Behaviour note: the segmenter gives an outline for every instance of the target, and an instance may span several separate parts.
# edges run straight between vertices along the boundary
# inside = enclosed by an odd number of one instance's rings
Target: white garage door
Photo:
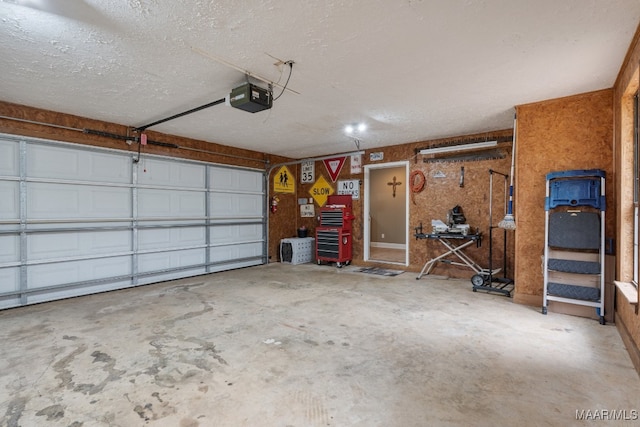
[[[6,308],[242,267],[266,263],[266,213],[263,175],[261,171],[147,156],[137,164],[130,153],[0,135],[0,308]]]

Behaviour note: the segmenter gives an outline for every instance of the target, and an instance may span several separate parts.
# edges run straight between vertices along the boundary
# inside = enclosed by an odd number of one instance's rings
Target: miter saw
[[[447,224],[449,233],[459,233],[465,235],[467,235],[470,229],[470,225],[466,224],[466,219],[460,206],[458,204],[448,211],[447,216]]]

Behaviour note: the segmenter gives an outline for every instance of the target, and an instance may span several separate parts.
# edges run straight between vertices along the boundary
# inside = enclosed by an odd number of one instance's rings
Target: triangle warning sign
[[[345,162],[346,157],[338,157],[332,158],[323,160],[323,161],[332,181],[335,182]]]

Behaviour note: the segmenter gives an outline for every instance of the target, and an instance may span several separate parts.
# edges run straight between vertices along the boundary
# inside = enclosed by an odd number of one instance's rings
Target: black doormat
[[[385,276],[396,276],[404,272],[405,271],[399,270],[393,270],[376,267],[370,267],[366,268],[361,268],[355,271],[364,273],[380,275]]]

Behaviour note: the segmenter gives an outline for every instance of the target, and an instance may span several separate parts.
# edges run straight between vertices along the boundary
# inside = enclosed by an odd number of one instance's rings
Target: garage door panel
[[[129,157],[116,154],[80,150],[73,148],[31,144],[27,146],[27,176],[37,178],[62,179],[66,180],[115,183],[131,183],[131,166]]]
[[[20,259],[19,255],[20,251],[19,241],[19,236],[15,235],[0,235],[0,263],[18,262]]]
[[[27,190],[28,201],[27,202],[27,216],[32,219],[49,218],[57,218],[70,216],[76,218],[87,217],[80,215],[80,200],[82,187],[74,186],[68,186],[59,189],[59,185],[38,183],[29,183]]]
[[[140,189],[138,195],[139,204],[138,209],[139,218],[143,219],[146,217],[154,218],[159,217],[170,217],[174,218],[181,217],[196,217],[200,218],[205,216],[205,192],[179,191],[148,189]]]
[[[10,292],[14,291],[19,290],[19,267],[5,267],[0,269],[0,293]]]
[[[127,156],[97,153],[93,153],[85,164],[89,167],[83,170],[83,179],[89,181],[99,181],[113,183],[131,183],[132,179],[131,159]]]
[[[202,267],[196,267],[192,269],[187,269],[171,272],[141,277],[138,282],[139,285],[151,284],[163,281],[173,280],[188,277],[205,274],[207,273],[206,269]]]
[[[205,215],[206,198],[206,194],[204,193],[186,192],[188,193],[180,193],[175,196],[177,198],[178,210],[181,215],[188,216],[197,216],[201,217]]]
[[[216,194],[211,195],[210,199],[209,208],[210,215],[214,218],[218,218],[233,217],[232,210],[232,206],[234,202],[233,194]]]
[[[236,242],[243,242],[261,240],[263,239],[262,230],[262,226],[259,224],[248,224],[244,225],[234,225],[214,226],[210,227],[211,243],[214,244],[226,244]]]
[[[17,307],[23,305],[21,300],[18,298],[0,298],[0,310],[12,308]]]
[[[19,145],[17,142],[0,139],[0,176],[19,176]]]
[[[254,217],[258,218],[262,216],[263,212],[263,196],[259,195],[224,193],[212,193],[210,203],[210,212],[213,218],[221,218]]]
[[[252,243],[250,244],[242,244],[230,246],[217,247],[211,248],[211,261],[218,264],[212,265],[210,271],[215,272],[222,271],[234,268],[238,268],[258,265],[262,264],[261,255],[262,257],[262,244]],[[250,258],[248,259],[241,259],[243,258]]]
[[[122,188],[117,189],[99,188],[91,192],[91,196],[89,208],[91,217],[95,217],[98,212],[107,217],[131,217],[131,190]]]
[[[211,167],[209,174],[209,185],[210,189],[215,190],[232,190],[235,185],[235,181],[234,177],[231,173],[230,169],[224,168],[215,167]]]
[[[110,252],[118,252],[131,250],[132,246],[132,235],[131,230],[113,230],[107,231],[93,232],[89,234],[89,238],[91,241],[89,247],[97,253]]]
[[[59,290],[54,289],[41,292],[27,294],[27,304],[33,304],[50,301],[79,296],[89,295],[97,293],[126,288],[131,286],[131,280],[121,280],[121,281],[105,283],[97,283],[90,285],[79,287],[62,288]]]
[[[27,174],[31,177],[64,179],[62,178],[73,179],[79,179],[81,176],[80,162],[81,152],[58,147],[38,145],[30,144],[27,149]]]
[[[185,163],[167,160],[157,159],[145,159],[145,166],[146,172],[139,173],[138,182],[143,185],[157,185],[174,187],[193,188],[205,188],[205,165]]]
[[[212,273],[221,272],[236,269],[254,266],[262,265],[261,259],[257,258],[259,259],[251,260],[238,261],[223,263],[225,264],[212,265],[208,272]]]
[[[259,195],[238,195],[237,199],[238,207],[238,214],[245,216],[261,216],[263,209],[263,196]]]
[[[247,243],[243,244],[237,244],[230,246],[211,247],[211,257],[213,262],[227,261],[241,258],[254,257],[260,256],[262,253],[262,243]]]
[[[131,216],[130,199],[130,188],[93,187],[81,185],[65,185],[49,183],[33,183],[28,183],[27,194],[27,218],[32,219],[56,219],[63,218],[68,219],[91,218],[127,218]]]
[[[144,229],[138,231],[138,246],[139,250],[166,249],[202,245],[206,244],[206,227],[180,227],[178,228]]]
[[[61,233],[30,234],[27,239],[27,245],[28,259],[33,260],[55,259],[57,258],[91,256],[104,255],[116,253],[123,253],[131,251],[132,246],[131,241],[131,232],[127,230],[113,231]]]
[[[209,184],[211,189],[217,191],[242,192],[262,192],[263,184],[263,176],[261,172],[242,170],[237,170],[220,167],[210,167],[210,180]]]
[[[140,219],[147,217],[166,217],[170,216],[172,210],[171,207],[171,194],[165,191],[158,190],[140,189],[138,192],[138,215]]]
[[[15,181],[0,181],[0,219],[19,219],[19,182]]]
[[[204,249],[190,249],[188,250],[142,254],[138,255],[138,261],[139,271],[142,273],[164,270],[177,267],[184,267],[194,265],[201,265],[205,263],[206,259],[206,253]]]
[[[262,192],[263,182],[263,177],[262,173],[255,172],[249,171],[244,171],[240,170],[238,171],[234,171],[237,178],[237,185],[236,189],[239,191],[258,191]]]
[[[52,263],[27,266],[28,289],[36,289],[42,287],[64,285],[70,283],[94,280],[99,279],[103,279],[131,274],[131,256],[123,256],[98,259]]]

